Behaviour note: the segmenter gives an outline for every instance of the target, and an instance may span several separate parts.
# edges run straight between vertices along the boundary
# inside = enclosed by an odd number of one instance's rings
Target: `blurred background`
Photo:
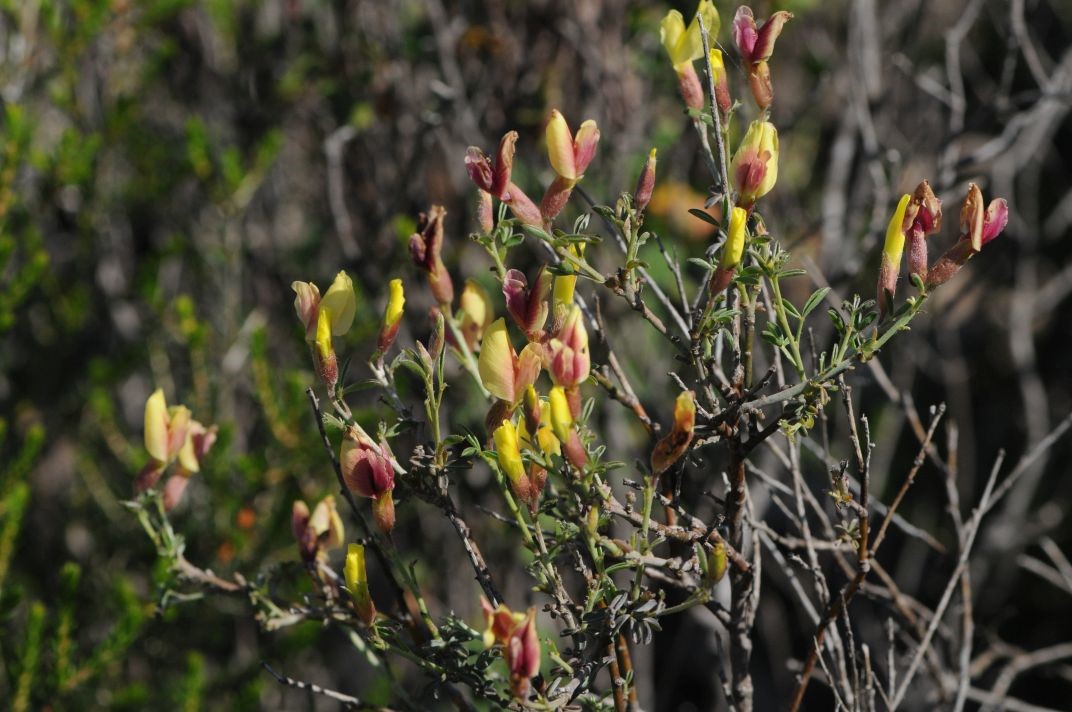
[[[333,702],[279,686],[260,665],[381,703],[390,701],[389,677],[370,667],[341,634],[311,623],[262,633],[241,597],[162,602],[166,574],[135,518],[122,505],[143,462],[142,408],[155,386],[221,430],[219,441],[172,517],[191,561],[225,576],[298,561],[288,521],[294,498],[314,502],[335,489],[304,394],[313,377],[289,286],[297,278],[326,286],[339,268],[350,271],[358,290],[358,317],[340,352],[354,355],[351,378],[362,378],[391,276],[404,277],[409,301],[400,342],[428,337],[431,300],[405,249],[419,212],[438,202],[448,208],[445,260],[458,286],[468,277],[494,288],[486,256],[470,241],[475,193],[462,165],[467,145],[491,151],[507,129],[520,132],[514,180],[536,198],[553,178],[542,145],[542,123],[558,107],[573,126],[595,118],[603,135],[583,189],[604,205],[632,186],[650,147],[659,149],[658,181],[650,225],[682,261],[704,254],[712,228],[686,211],[702,206],[711,182],[657,33],[668,4],[610,0],[397,0],[0,0],[0,660],[0,697],[23,709],[333,709]],[[896,198],[927,177],[946,206],[946,231],[932,239],[932,255],[951,244],[968,181],[1010,201],[1010,227],[930,302],[926,312],[880,356],[888,383],[861,367],[851,379],[876,441],[874,492],[888,501],[919,447],[893,394],[907,393],[921,414],[943,401],[957,430],[958,485],[965,512],[976,500],[999,448],[1014,462],[1072,410],[1072,179],[1072,4],[1066,0],[798,1],[754,4],[760,19],[778,8],[794,11],[772,62],[781,150],[779,181],[763,212],[770,231],[843,296],[873,293],[879,241]],[[1065,437],[1039,458],[984,528],[973,573],[980,669],[1028,650],[1072,640],[1072,585],[1059,552],[1072,553],[1072,440]],[[715,643],[704,623],[685,617],[639,657],[638,674],[646,710],[712,709],[716,706]],[[433,509],[402,497],[398,545],[413,556],[436,616],[452,610],[479,627],[478,594],[458,542]],[[796,608],[776,565],[768,565],[753,662],[759,709],[777,709],[794,686],[794,661],[806,655],[813,626]],[[602,300],[612,340],[651,414],[669,420],[672,362],[640,320],[619,302]],[[532,602],[531,583],[516,560],[516,542],[479,508],[502,509],[484,470],[459,474],[457,498],[513,608]],[[933,607],[956,561],[914,540],[893,535],[880,558],[905,594]],[[953,541],[941,476],[925,467],[902,512],[947,545]],[[1033,704],[1068,709],[1072,666],[1059,663],[1018,676],[1010,693]],[[596,408],[595,424],[617,461],[646,456],[644,433],[612,404]],[[732,92],[743,104],[732,137],[755,112],[728,36],[735,6],[718,2]],[[480,431],[483,409],[461,386],[450,397],[450,427]],[[860,634],[884,639],[885,603],[863,599],[855,605],[875,612]],[[390,411],[366,390],[351,403],[370,422]],[[532,273],[538,256],[520,247],[513,265]],[[650,248],[654,278],[672,286],[656,248]],[[804,465],[820,491],[826,466],[815,458]],[[576,196],[559,223],[566,226],[586,207]],[[791,297],[800,303],[816,286],[804,276]],[[609,250],[592,258],[609,270],[618,256]],[[813,682],[816,710],[833,704]],[[951,445],[944,428],[936,439],[943,454]],[[703,277],[689,264],[690,288]]]

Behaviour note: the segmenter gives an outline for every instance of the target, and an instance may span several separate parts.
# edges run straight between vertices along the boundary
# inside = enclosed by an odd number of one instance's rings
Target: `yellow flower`
[[[662,21],[660,27],[660,39],[676,70],[680,71],[683,66],[703,57],[703,46],[699,23],[695,16],[702,16],[712,44],[720,29],[720,18],[712,0],[701,0],[696,10],[696,14],[686,29],[683,16],[676,10],[669,11]]]
[[[391,280],[389,284],[390,295],[384,314],[384,324],[389,327],[398,323],[403,314],[405,299],[403,284],[401,279],[396,278]]]
[[[900,199],[897,207],[888,224],[883,250],[883,259],[898,268],[901,262],[905,239],[903,224],[905,213],[911,199],[910,195],[904,194]]]
[[[564,443],[568,440],[573,421],[568,400],[564,390],[561,386],[553,386],[549,393],[551,426],[554,434],[560,442]]]
[[[526,477],[524,464],[522,460],[519,445],[517,429],[511,421],[503,420],[501,425],[496,429],[493,435],[498,462],[502,470],[512,482],[516,482]]]
[[[376,610],[369,591],[365,560],[365,553],[363,545],[353,543],[348,545],[344,568],[344,576],[347,588],[351,595],[356,609],[360,618],[369,626],[375,620]]]
[[[478,370],[484,387],[497,398],[516,406],[523,397],[526,387],[535,382],[541,367],[541,346],[534,344],[527,344],[518,357],[511,343],[504,318],[498,318],[485,329],[478,361]]]
[[[333,352],[332,341],[332,332],[331,323],[332,319],[330,310],[322,306],[319,312],[316,332],[315,343],[319,354],[322,359],[328,359]]]
[[[738,204],[748,207],[773,188],[777,180],[779,140],[776,128],[769,121],[752,121],[732,160],[731,170],[738,192]]]
[[[590,119],[582,123],[575,135],[571,132],[564,116],[556,109],[552,111],[546,128],[545,137],[549,160],[555,173],[571,185],[580,180],[589,164],[594,157],[600,134],[596,122]]]
[[[745,244],[745,230],[747,219],[747,211],[739,207],[732,207],[731,216],[727,237],[720,260],[720,266],[727,269],[736,267],[740,262],[743,256]]]

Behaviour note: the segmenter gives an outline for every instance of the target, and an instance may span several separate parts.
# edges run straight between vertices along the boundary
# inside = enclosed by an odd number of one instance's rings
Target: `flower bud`
[[[464,160],[467,173],[479,190],[491,193],[494,179],[494,170],[489,157],[479,147],[469,146]]]
[[[362,622],[367,626],[371,626],[376,618],[376,609],[369,590],[365,559],[364,545],[352,543],[348,545],[344,568],[344,577],[347,588],[351,595],[355,611]]]
[[[539,209],[542,220],[546,223],[550,223],[561,213],[571,196],[575,181],[559,176],[550,184],[541,201]]]
[[[638,212],[643,212],[650,201],[654,189],[656,170],[656,149],[652,147],[648,158],[639,176],[636,188],[634,194],[634,204]]]
[[[297,314],[306,331],[306,341],[314,341],[318,318],[320,299],[320,293],[315,284],[308,282],[294,281],[291,285],[296,294],[294,305]]]
[[[728,560],[724,541],[720,539],[715,542],[712,550],[707,558],[707,569],[705,579],[708,585],[713,585],[718,583],[724,576],[728,566]]]
[[[444,223],[446,211],[442,206],[433,205],[427,214],[421,212],[418,226],[420,231],[410,237],[410,252],[416,266],[425,272],[432,293],[439,305],[449,305],[453,300],[454,292],[451,278],[442,261],[441,253],[444,236]]]
[[[528,505],[531,510],[535,511],[539,496],[539,490],[534,489],[521,456],[519,439],[517,427],[509,420],[503,420],[493,434],[497,459],[500,468],[506,476],[515,495],[521,501]]]
[[[534,281],[533,287],[529,290],[527,280],[523,272],[513,269],[507,271],[502,285],[502,289],[508,311],[517,325],[526,335],[530,341],[541,341],[542,332],[549,310],[546,298],[551,278],[545,267],[541,266]]]
[[[573,426],[574,419],[573,411],[567,391],[560,386],[555,386],[550,391],[549,395],[551,423],[552,431],[561,444],[562,451],[566,459],[578,469],[583,469],[587,461],[587,454],[576,430]]]
[[[693,391],[684,391],[676,399],[674,411],[674,421],[671,431],[658,442],[651,455],[651,465],[653,474],[657,477],[671,467],[687,450],[692,440],[695,422],[696,407]]]
[[[942,214],[941,209],[941,202],[934,194],[926,180],[920,182],[914,192],[906,209],[902,227],[908,241],[909,253],[908,261],[910,274],[918,274],[923,280],[927,278],[928,266],[926,236],[940,231]]]
[[[733,38],[739,52],[749,71],[749,84],[758,107],[764,111],[772,104],[773,92],[768,62],[772,55],[775,43],[785,24],[794,15],[785,11],[775,12],[758,30],[751,8],[742,5],[737,11],[733,24]]]
[[[732,107],[732,99],[729,92],[727,71],[726,71],[722,52],[716,48],[711,48],[709,57],[715,88],[715,99],[723,120],[726,120]]]
[[[509,131],[502,138],[499,145],[493,175],[493,180],[489,192],[494,196],[501,196],[510,183],[516,142],[519,134],[515,131]]]
[[[776,128],[769,121],[753,121],[732,159],[731,170],[738,192],[737,205],[750,209],[757,199],[767,194],[774,187],[777,177],[779,140]]]
[[[738,207],[732,207],[726,242],[723,246],[718,267],[710,280],[710,289],[712,296],[721,293],[732,281],[736,269],[743,257],[746,240],[746,226],[748,214],[745,209]]]
[[[897,207],[888,225],[881,260],[877,292],[877,298],[880,309],[880,316],[884,316],[892,308],[905,240],[903,225],[905,213],[911,197],[906,193],[900,199]]]
[[[533,385],[530,384],[526,387],[523,398],[524,410],[523,409],[524,422],[527,433],[537,433],[541,425],[542,405]]]
[[[403,284],[401,279],[396,278],[391,280],[389,284],[389,298],[384,313],[383,320],[379,334],[377,348],[380,353],[385,353],[389,350],[397,335],[400,325],[401,318],[403,314],[405,299]]]
[[[600,134],[597,123],[590,119],[583,122],[579,128],[574,138],[574,151],[575,161],[574,165],[577,175],[576,179],[580,180],[595,156]]]
[[[505,649],[505,656],[510,675],[511,688],[516,698],[523,700],[528,696],[531,678],[539,674],[541,653],[539,640],[535,627],[535,608],[530,608],[523,621],[515,627]]]
[[[580,309],[575,304],[571,309],[556,337],[551,339],[549,345],[550,369],[553,381],[558,385],[569,386],[577,386],[588,378],[590,371],[590,362],[588,338]]]
[[[569,181],[576,181],[580,175],[577,169],[575,157],[573,136],[563,115],[556,109],[552,111],[546,127],[545,137],[549,161],[557,175]]]

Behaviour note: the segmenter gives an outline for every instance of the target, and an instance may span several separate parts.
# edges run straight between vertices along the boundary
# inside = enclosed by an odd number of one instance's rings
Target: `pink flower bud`
[[[648,158],[639,176],[637,186],[634,193],[634,200],[637,211],[643,212],[649,203],[654,189],[656,170],[656,149],[652,147]]]
[[[699,77],[691,63],[676,68],[679,92],[686,106],[695,111],[702,111],[705,103],[704,92]]]
[[[559,176],[550,185],[542,198],[539,210],[543,221],[550,223],[558,216],[569,200],[576,181]]]
[[[465,167],[470,178],[480,190],[491,193],[494,181],[494,169],[488,156],[478,147],[470,146],[467,150],[465,160]]]
[[[905,213],[902,225],[908,244],[909,274],[919,274],[925,281],[927,277],[928,263],[926,237],[940,230],[942,217],[941,202],[934,194],[928,183],[925,179],[917,187],[911,197]]]
[[[479,190],[476,208],[476,213],[479,226],[483,233],[487,234],[494,230],[494,211],[492,197],[490,193],[484,190]]]
[[[535,608],[530,608],[524,620],[513,629],[504,651],[510,675],[511,688],[515,696],[520,699],[527,698],[531,678],[539,673],[541,652],[539,639],[535,627]]]
[[[171,511],[180,503],[190,478],[189,474],[179,471],[169,477],[165,484],[162,499],[165,511]]]
[[[520,270],[512,269],[507,272],[503,282],[502,289],[505,298],[507,309],[516,323],[531,341],[540,341],[540,336],[549,312],[547,296],[551,283],[550,275],[542,265],[530,290],[526,278]]]
[[[500,196],[510,183],[516,142],[519,134],[515,131],[510,131],[505,134],[500,141],[494,169],[494,178],[489,191],[493,196]]]
[[[426,273],[429,286],[437,303],[449,305],[453,300],[454,293],[451,277],[441,259],[441,252],[444,236],[444,222],[447,211],[441,206],[433,205],[427,214],[421,212],[418,225],[420,231],[411,236],[409,245],[412,258],[417,267]]]

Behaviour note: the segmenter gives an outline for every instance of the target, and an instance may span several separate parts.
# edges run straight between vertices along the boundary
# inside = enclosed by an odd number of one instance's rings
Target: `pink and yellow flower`
[[[512,411],[520,402],[528,385],[534,384],[540,372],[542,347],[537,344],[527,344],[519,356],[512,345],[504,318],[499,318],[490,324],[485,331],[478,360],[478,370],[484,387],[499,400],[508,404],[508,412]]]
[[[769,121],[753,121],[733,157],[730,170],[738,193],[737,205],[750,210],[755,201],[767,194],[776,184],[778,173],[778,163],[779,141],[777,130]]]

